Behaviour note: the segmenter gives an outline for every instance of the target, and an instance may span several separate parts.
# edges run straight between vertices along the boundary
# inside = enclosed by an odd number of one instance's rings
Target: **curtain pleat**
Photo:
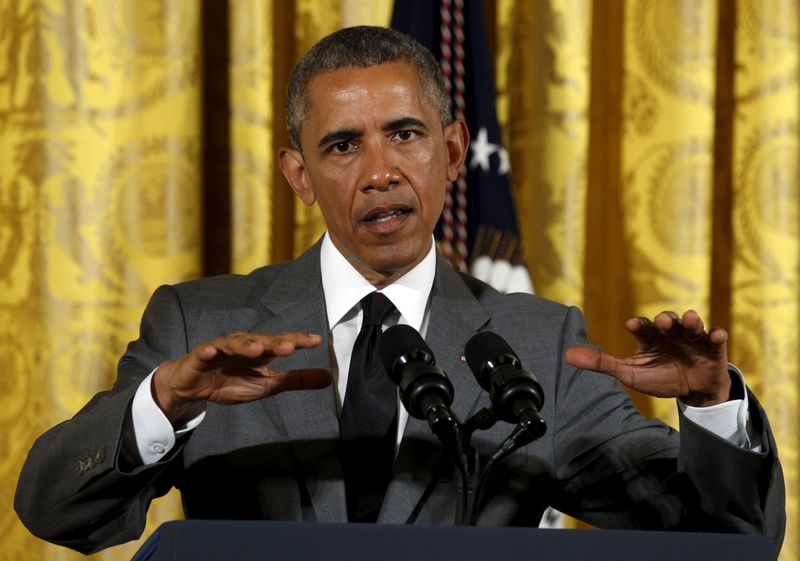
[[[538,293],[552,299],[579,306],[583,305],[585,243],[586,233],[587,148],[589,140],[588,110],[590,91],[589,41],[592,3],[567,1],[545,2],[516,2],[508,1],[499,2],[497,16],[497,54],[495,60],[498,113],[512,161],[512,186],[528,263]]]
[[[229,125],[230,129],[230,156],[228,173],[231,179],[232,223],[231,251],[233,272],[246,273],[273,260],[272,247],[275,192],[284,186],[275,182],[276,160],[276,140],[283,140],[282,125],[284,121],[281,113],[276,114],[273,99],[273,84],[283,78],[276,78],[276,46],[273,23],[278,15],[273,2],[234,1],[228,7],[230,32],[228,38],[229,58],[227,62],[230,80],[227,86],[230,97]]]

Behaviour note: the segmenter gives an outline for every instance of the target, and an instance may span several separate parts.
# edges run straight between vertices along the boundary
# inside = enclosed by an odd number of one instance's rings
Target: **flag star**
[[[507,175],[510,171],[510,164],[509,155],[506,149],[501,146],[498,150],[499,162],[498,174],[502,176],[503,175]]]
[[[490,165],[489,158],[493,152],[497,152],[498,146],[493,144],[488,141],[488,133],[486,127],[481,127],[475,140],[471,143],[470,148],[472,152],[472,157],[470,163],[470,170],[479,167],[484,171],[490,171]]]

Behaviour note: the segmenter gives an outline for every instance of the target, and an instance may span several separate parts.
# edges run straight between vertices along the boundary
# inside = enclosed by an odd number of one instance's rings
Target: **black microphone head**
[[[544,400],[542,387],[533,373],[522,369],[520,359],[503,338],[493,332],[480,332],[472,337],[465,347],[465,357],[480,386],[488,392],[492,401],[493,408],[500,419],[513,423],[519,422],[521,413],[529,409],[537,411],[541,408]]]
[[[481,373],[487,361],[492,360],[496,360],[498,356],[507,355],[515,360],[519,364],[519,359],[516,354],[504,339],[500,336],[492,332],[484,331],[476,334],[468,341],[465,347],[465,357],[469,367],[478,379],[479,384],[485,388],[488,382]]]
[[[401,374],[400,369],[396,368],[397,361],[406,355],[406,361],[409,355],[428,364],[434,364],[433,353],[417,330],[407,325],[398,324],[385,330],[379,340],[378,350],[384,368],[394,383],[399,384],[399,379]]]

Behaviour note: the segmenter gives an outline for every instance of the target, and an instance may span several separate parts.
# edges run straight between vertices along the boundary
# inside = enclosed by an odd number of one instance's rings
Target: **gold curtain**
[[[286,76],[297,57],[319,38],[343,25],[389,23],[391,0],[147,0],[0,0],[0,363],[6,367],[0,385],[0,551],[10,559],[48,560],[84,558],[29,536],[11,509],[18,471],[31,442],[48,427],[72,415],[95,391],[110,386],[118,357],[133,336],[146,298],[159,284],[228,271],[245,272],[263,264],[290,258],[316,240],[323,228],[319,213],[294,201],[275,164],[276,147],[287,143],[282,108]],[[678,0],[483,0],[495,59],[499,112],[512,161],[514,194],[534,285],[541,295],[584,308],[592,339],[619,354],[632,349],[621,324],[628,317],[690,307],[731,330],[731,354],[770,413],[787,477],[789,526],[781,560],[799,560],[797,525],[798,271],[798,6],[790,1]],[[176,495],[154,502],[146,533],[181,514]],[[645,412],[675,423],[674,402],[634,397]],[[139,541],[95,555],[95,559],[129,559]]]
[[[798,9],[797,2],[732,0],[539,0],[528,2],[499,0],[488,5],[494,10],[498,107],[511,157],[514,189],[530,271],[538,294],[584,308],[591,339],[615,353],[627,354],[634,346],[622,328],[625,318],[693,307],[712,324],[729,327],[731,361],[739,366],[770,415],[786,476],[788,527],[780,560],[800,560],[798,541],[798,322],[800,315],[798,280],[798,110],[800,103],[798,84]],[[645,413],[676,423],[675,401],[633,396]]]
[[[143,304],[158,284],[186,279],[202,273],[200,144],[199,15],[195,1],[139,9],[139,2],[46,2],[3,0],[0,4],[0,226],[0,361],[4,364],[0,395],[0,548],[4,557],[23,560],[78,559],[78,555],[33,539],[17,520],[12,504],[17,475],[27,449],[38,434],[75,413],[92,394],[112,384],[117,358],[136,331]],[[175,516],[174,497],[153,506],[152,522]],[[128,559],[133,548],[108,554],[107,559]]]

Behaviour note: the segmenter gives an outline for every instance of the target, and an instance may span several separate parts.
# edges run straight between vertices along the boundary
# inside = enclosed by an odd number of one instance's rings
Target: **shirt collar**
[[[333,328],[364,296],[376,290],[347,260],[334,245],[326,232],[323,240],[320,254],[321,274],[329,328]],[[394,304],[401,315],[400,322],[420,330],[434,279],[436,264],[435,244],[431,243],[431,248],[423,260],[403,276],[380,291]]]

